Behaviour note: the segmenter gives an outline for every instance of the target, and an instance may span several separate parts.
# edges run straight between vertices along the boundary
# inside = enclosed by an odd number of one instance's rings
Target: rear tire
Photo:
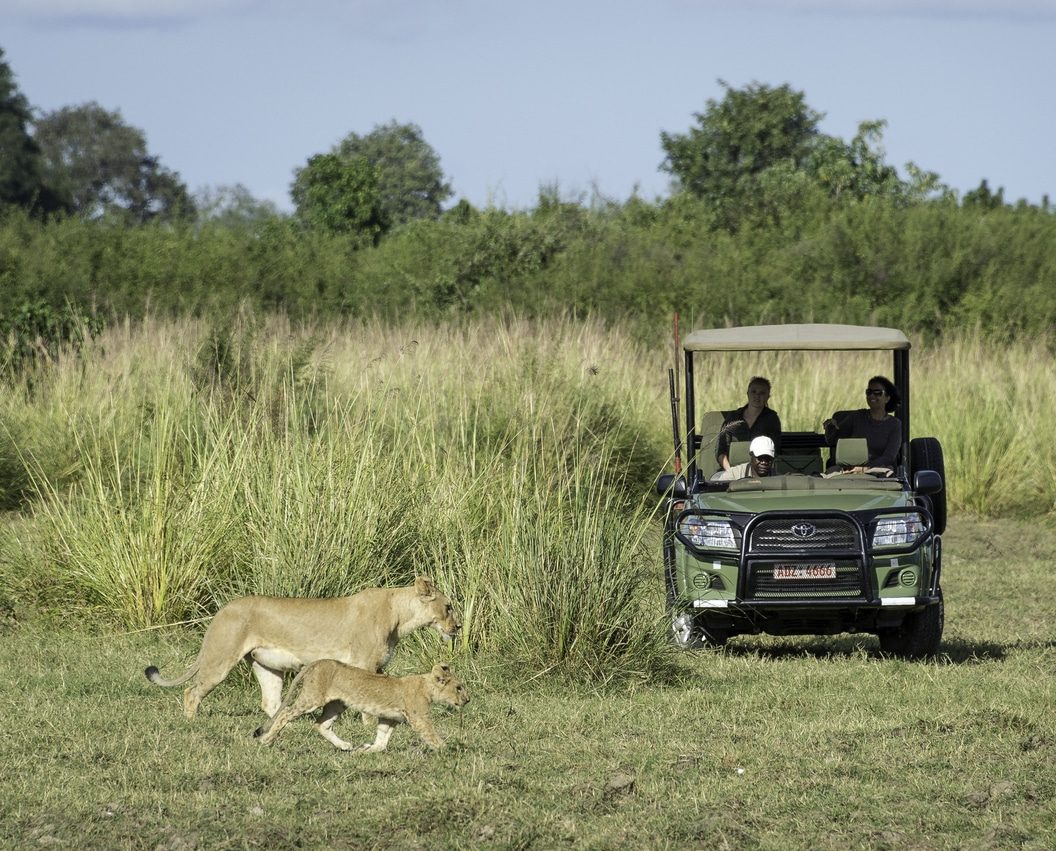
[[[900,627],[882,630],[878,635],[881,649],[886,653],[906,659],[921,659],[935,656],[939,651],[944,624],[944,606],[941,588],[938,593],[939,601],[920,611],[908,614]]]
[[[938,473],[943,483],[943,489],[937,493],[929,495],[935,534],[943,534],[946,528],[947,516],[947,502],[946,483],[943,454],[941,446],[937,439],[932,437],[915,438],[910,441],[911,468],[913,473],[922,470],[932,470]]]

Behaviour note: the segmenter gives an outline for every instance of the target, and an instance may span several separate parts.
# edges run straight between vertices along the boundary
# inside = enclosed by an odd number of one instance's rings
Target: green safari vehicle
[[[910,340],[900,331],[887,328],[826,324],[739,327],[693,331],[680,346],[684,367],[686,468],[680,469],[680,414],[674,370],[669,374],[676,459],[675,472],[659,477],[656,491],[665,498],[664,568],[672,641],[684,650],[720,644],[739,634],[824,635],[843,633],[875,633],[884,652],[904,658],[924,658],[938,653],[945,619],[941,582],[941,542],[946,523],[943,456],[938,439],[911,436]],[[902,422],[901,447],[895,471],[889,475],[850,471],[865,462],[864,440],[840,440],[831,448],[822,432],[783,431],[769,477],[716,481],[715,445],[723,426],[723,411],[695,411],[694,366],[714,352],[891,352],[892,379],[902,399],[895,413]],[[747,460],[746,444],[732,443],[730,461]]]

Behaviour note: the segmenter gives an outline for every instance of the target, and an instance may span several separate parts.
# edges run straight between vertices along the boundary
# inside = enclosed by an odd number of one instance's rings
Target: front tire
[[[698,650],[710,647],[720,647],[725,645],[728,637],[725,633],[706,629],[699,622],[697,616],[690,612],[681,612],[673,611],[670,624],[669,635],[672,642],[676,647],[682,650]]]
[[[694,616],[689,613],[678,613],[672,615],[669,632],[670,638],[675,647],[681,650],[689,650],[700,649],[703,645],[700,632],[696,625]]]
[[[909,613],[900,627],[882,631],[878,635],[882,651],[901,658],[916,660],[935,656],[939,651],[944,624],[944,606],[941,588],[938,602],[920,611]]]

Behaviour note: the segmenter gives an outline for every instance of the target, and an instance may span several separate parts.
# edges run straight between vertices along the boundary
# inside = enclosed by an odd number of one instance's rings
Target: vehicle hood
[[[857,487],[850,483],[836,487],[822,479],[819,487],[800,486],[784,489],[777,481],[768,482],[756,488],[742,486],[726,492],[708,492],[697,494],[693,501],[696,507],[726,512],[757,514],[761,512],[778,510],[787,511],[836,510],[848,512],[867,511],[912,505],[914,501],[911,493],[902,490],[896,482],[884,482],[882,488],[871,482]]]

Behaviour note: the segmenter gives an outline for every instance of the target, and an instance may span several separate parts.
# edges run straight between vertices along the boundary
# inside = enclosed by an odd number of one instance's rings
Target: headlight
[[[679,524],[679,532],[681,536],[694,546],[700,549],[712,549],[739,550],[739,544],[733,528],[729,522],[724,520],[708,519],[692,515],[683,519]]]
[[[872,544],[873,548],[889,546],[903,546],[913,543],[923,532],[925,527],[921,518],[916,515],[908,515],[906,516],[881,518],[877,522],[874,533]]]

